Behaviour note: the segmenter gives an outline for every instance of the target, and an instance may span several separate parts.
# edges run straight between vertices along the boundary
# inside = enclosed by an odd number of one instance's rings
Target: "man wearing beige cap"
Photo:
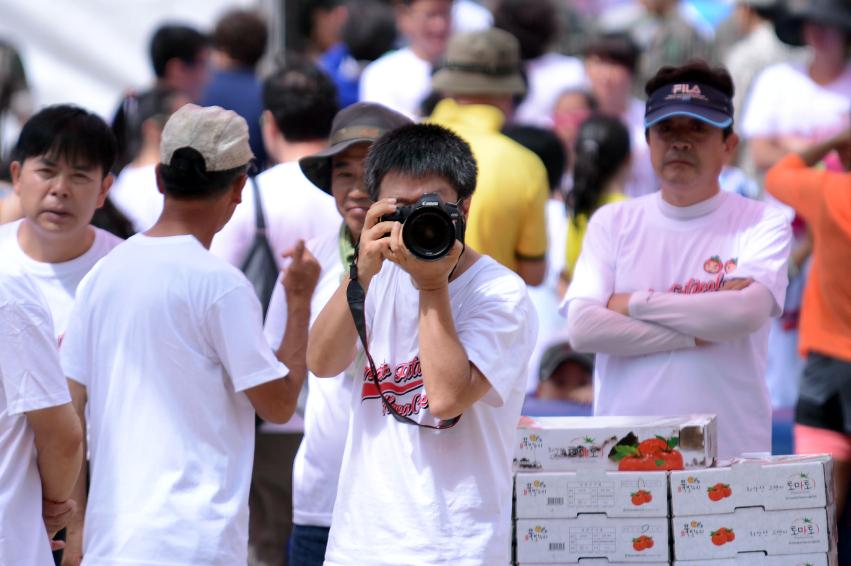
[[[207,251],[214,234],[228,221],[241,196],[251,155],[246,121],[231,111],[187,105],[172,115],[163,131],[157,183],[165,197],[163,213],[153,228],[128,240],[96,266],[80,287],[61,354],[76,409],[89,418],[90,487],[83,531],[83,564],[233,565],[247,563],[248,494],[254,441],[255,411],[267,421],[284,422],[291,416],[306,373],[304,358],[311,297],[320,269],[301,241],[282,277],[288,296],[288,324],[281,344],[274,353],[262,335],[260,304],[249,281],[235,268]],[[84,476],[78,484],[78,502],[85,480]]]
[[[546,269],[545,255],[547,247],[545,208],[549,192],[545,166],[534,153],[500,133],[503,124],[513,111],[514,97],[525,93],[518,42],[512,35],[502,30],[492,29],[486,31],[460,34],[450,40],[444,65],[432,78],[433,89],[448,97],[437,105],[429,121],[445,126],[461,136],[471,147],[479,168],[476,190],[472,203],[466,234],[467,242],[476,250],[493,258],[516,272],[530,285],[539,285],[543,280]]]

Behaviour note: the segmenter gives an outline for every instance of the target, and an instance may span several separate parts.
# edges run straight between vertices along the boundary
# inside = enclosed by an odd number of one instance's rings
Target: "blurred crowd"
[[[772,319],[766,380],[774,409],[794,408],[806,360],[799,353],[799,324],[814,242],[813,227],[793,208],[777,201],[764,188],[765,173],[784,158],[838,135],[851,128],[851,5],[846,0],[693,2],[677,0],[300,0],[297,10],[301,49],[280,51],[270,45],[270,21],[259,10],[235,9],[224,14],[210,31],[170,21],[157,28],[146,49],[156,78],[147,88],[129,91],[118,103],[109,123],[119,145],[113,184],[92,223],[122,240],[152,227],[160,216],[164,202],[156,181],[163,129],[170,116],[187,103],[231,109],[246,119],[254,159],[249,183],[231,220],[212,241],[211,252],[244,269],[261,220],[278,268],[286,266],[281,254],[298,242],[340,230],[342,209],[299,161],[337,143],[342,128],[332,126],[337,113],[362,102],[378,103],[409,119],[445,125],[469,142],[480,170],[467,233],[468,244],[517,273],[525,281],[538,313],[539,331],[527,378],[528,403],[540,411],[591,415],[595,356],[572,349],[558,308],[580,256],[589,219],[601,206],[657,192],[658,184],[650,158],[645,125],[645,84],[661,67],[701,59],[728,70],[734,81],[735,130],[742,142],[720,174],[721,190],[781,207],[794,233],[783,316]],[[293,525],[293,465],[306,427],[303,409],[284,426],[259,422],[251,494],[251,552],[254,565],[285,564],[285,544]],[[13,46],[0,42],[0,113],[24,122],[33,112],[24,65]],[[5,165],[0,193],[0,223],[15,222],[24,214]],[[818,162],[827,172],[844,170],[837,153],[825,153]],[[312,517],[296,509],[296,523],[311,525]],[[511,71],[519,64],[523,79],[517,82]],[[8,163],[10,148],[0,147],[0,156]],[[848,277],[837,270],[830,277]]]

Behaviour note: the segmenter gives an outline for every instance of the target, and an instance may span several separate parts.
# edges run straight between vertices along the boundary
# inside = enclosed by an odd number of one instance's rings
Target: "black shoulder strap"
[[[398,421],[405,424],[438,430],[452,428],[459,422],[461,415],[448,420],[440,420],[437,425],[432,425],[420,423],[407,416],[400,414],[387,397],[381,388],[375,364],[368,348],[365,318],[365,291],[357,279],[357,251],[358,247],[356,244],[354,257],[350,267],[350,281],[347,287],[347,299],[352,316],[367,359],[370,367],[372,380],[384,405],[390,414]]]

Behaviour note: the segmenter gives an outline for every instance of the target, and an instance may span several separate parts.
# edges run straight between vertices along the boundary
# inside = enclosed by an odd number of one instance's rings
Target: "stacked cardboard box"
[[[782,456],[758,460],[737,460],[729,466],[700,470],[689,470],[671,473],[672,534],[674,545],[675,564],[683,566],[725,565],[833,566],[837,563],[836,554],[834,505],[832,491],[832,461],[829,456]]]
[[[687,417],[585,418],[523,418],[519,426],[515,456],[515,562],[522,566],[544,564],[669,564],[669,488],[667,470],[714,465],[716,450],[715,418],[707,414]]]

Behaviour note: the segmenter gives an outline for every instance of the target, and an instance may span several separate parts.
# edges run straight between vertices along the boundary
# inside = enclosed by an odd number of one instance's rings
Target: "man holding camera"
[[[308,346],[308,368],[318,376],[336,376],[354,360],[359,335],[368,334],[367,352],[368,366],[354,385],[350,423],[325,564],[395,564],[412,562],[478,565],[508,563],[510,552],[511,466],[514,433],[523,400],[525,367],[536,339],[537,317],[522,280],[505,267],[463,244],[464,226],[476,180],[476,165],[467,143],[439,125],[408,125],[384,135],[371,148],[365,166],[365,183],[374,203],[366,214],[353,281],[346,277],[313,325]],[[365,304],[357,304],[365,291]]]

